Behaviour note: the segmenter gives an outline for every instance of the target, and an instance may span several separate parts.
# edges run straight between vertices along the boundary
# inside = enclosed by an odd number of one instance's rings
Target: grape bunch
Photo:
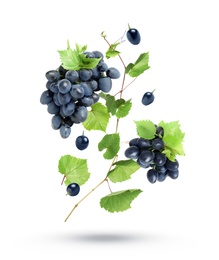
[[[89,52],[84,52],[87,58],[101,58],[97,66],[92,69],[87,69],[83,68],[79,70],[66,70],[61,64],[57,70],[49,70],[45,75],[47,80],[46,89],[41,95],[40,99],[40,103],[47,106],[47,110],[49,114],[53,115],[51,121],[52,129],[59,130],[62,138],[68,138],[71,133],[71,127],[75,124],[81,123],[85,121],[88,115],[88,110],[87,108],[91,106],[99,100],[99,91],[106,93],[110,92],[112,85],[112,79],[117,79],[120,77],[120,73],[115,67],[110,67],[104,62],[104,58],[102,53],[98,51]]]
[[[173,161],[169,160],[166,155],[162,153],[165,145],[163,140],[164,130],[161,126],[156,126],[156,132],[155,137],[151,140],[145,139],[140,137],[132,139],[129,143],[129,147],[125,151],[125,156],[130,159],[135,159],[139,166],[143,168],[148,168],[147,174],[147,178],[150,183],[154,183],[157,181],[161,182],[165,180],[167,176],[173,179],[178,178],[179,172],[178,167],[179,169],[179,164],[177,160]]]

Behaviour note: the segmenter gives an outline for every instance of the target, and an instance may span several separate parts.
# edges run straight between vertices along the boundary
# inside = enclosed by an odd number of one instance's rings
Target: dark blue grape
[[[151,104],[154,100],[154,96],[153,92],[147,92],[143,95],[142,100],[142,104],[146,106],[147,105]]]
[[[164,166],[169,170],[174,171],[178,169],[179,168],[179,164],[177,160],[173,161],[172,161],[167,158],[167,160]]]
[[[154,161],[155,165],[159,166],[163,166],[166,162],[167,158],[165,154],[159,152],[155,152],[155,156]]]
[[[101,72],[106,72],[108,69],[108,65],[102,60],[101,60],[98,65],[98,70]]]
[[[73,84],[70,93],[74,100],[76,100],[81,99],[84,95],[84,88],[79,84]]]
[[[92,70],[90,69],[81,69],[79,72],[79,77],[81,80],[82,81],[87,81],[91,79],[92,75]]]
[[[61,126],[59,130],[60,130],[60,133],[61,137],[65,139],[69,137],[71,133],[71,129],[69,125],[64,124],[64,125]]]
[[[66,74],[68,70],[66,70],[61,64],[58,69],[59,72],[62,77],[65,77],[65,73]]]
[[[62,123],[62,117],[59,115],[54,115],[51,120],[51,124],[53,129],[56,130],[57,130],[61,127]]]
[[[49,88],[53,93],[58,93],[59,92],[58,87],[58,83],[59,81],[55,82],[52,82]]]
[[[85,54],[86,58],[95,58],[95,54],[92,52],[91,52],[85,51],[87,52],[82,53]]]
[[[165,173],[167,170],[164,165],[160,166],[155,165],[155,170],[160,173]]]
[[[71,98],[72,98],[70,93],[69,92],[65,94],[63,94],[60,92],[58,92],[57,95],[58,102],[62,105],[64,105],[68,104],[71,100]]]
[[[94,100],[92,96],[84,96],[83,98],[78,101],[78,103],[80,106],[89,107],[93,105],[94,104]]]
[[[151,169],[147,171],[147,178],[149,182],[153,184],[154,183],[157,181],[158,176],[158,172],[154,169]]]
[[[65,75],[66,80],[67,79],[72,83],[76,83],[79,79],[79,75],[77,71],[73,70],[71,70],[67,71],[67,73]]]
[[[133,139],[129,141],[129,146],[138,146],[138,142],[139,138],[133,138]]]
[[[99,80],[100,79],[102,74],[101,73],[98,69],[97,67],[96,67],[92,69],[92,79],[97,80]]]
[[[177,179],[179,175],[179,170],[178,169],[174,170],[169,170],[169,168],[166,172],[166,173],[169,177],[173,179]]]
[[[111,78],[114,79],[118,79],[120,77],[120,73],[119,70],[113,67],[112,67],[108,68],[108,70],[106,71],[106,75]]]
[[[76,183],[72,183],[68,185],[66,189],[68,195],[73,196],[79,195],[78,194],[80,191],[80,186]]]
[[[132,146],[128,147],[125,151],[125,156],[128,158],[133,159],[137,159],[139,156],[140,152],[138,147],[136,146]]]
[[[54,101],[51,101],[47,106],[47,110],[49,114],[55,114],[59,113],[60,109],[60,107],[55,104]]]
[[[74,102],[72,101],[71,100],[68,104],[61,106],[60,110],[60,114],[64,117],[66,117],[72,115],[74,113],[76,106]]]
[[[89,140],[86,136],[82,135],[77,137],[75,142],[76,146],[79,150],[83,150],[87,148],[89,144]]]
[[[52,82],[56,81],[60,79],[60,73],[58,71],[54,70],[51,70],[47,72],[46,75],[45,75],[48,81]]]
[[[110,92],[110,91],[112,87],[112,82],[111,78],[107,77],[103,77],[99,79],[99,82],[98,80],[100,90],[106,93]]]
[[[98,102],[99,98],[99,95],[97,93],[93,93],[92,96],[94,103]]]
[[[64,94],[68,93],[71,89],[71,82],[67,79],[63,79],[59,81],[58,84],[58,90],[63,94]]]
[[[79,107],[76,107],[74,114],[71,116],[70,116],[73,122],[78,123],[84,122],[86,119],[88,115],[88,111],[86,107],[82,106],[77,106]]]
[[[60,104],[58,97],[58,93],[55,93],[53,97],[53,99],[54,103],[58,106],[62,106],[62,104]]]
[[[167,172],[158,172],[157,176],[157,180],[160,182],[162,182],[166,179],[167,175]]]
[[[53,93],[51,91],[47,90],[45,90],[41,95],[40,99],[40,103],[44,105],[48,105],[53,99]]]
[[[93,90],[90,85],[91,84],[87,84],[87,82],[80,82],[81,87],[84,89],[84,96],[91,96],[93,92]]]
[[[103,60],[104,55],[99,51],[94,51],[91,53],[93,53],[95,58],[102,58]]]
[[[138,45],[140,43],[141,39],[140,34],[138,30],[134,28],[130,28],[129,26],[129,29],[126,34],[127,38],[130,43],[134,45]]]
[[[139,156],[139,160],[141,164],[145,165],[149,164],[150,166],[150,164],[153,160],[155,155],[154,154],[152,151],[148,150],[142,150]]]
[[[164,135],[164,130],[162,126],[157,126],[156,129],[156,135],[163,137]]]
[[[164,143],[162,139],[158,137],[156,138],[151,141],[152,147],[156,150],[160,150],[164,148]]]
[[[149,148],[151,148],[151,141],[143,138],[139,138],[137,142],[137,147],[138,145],[139,149],[144,150],[145,148],[145,150]]]

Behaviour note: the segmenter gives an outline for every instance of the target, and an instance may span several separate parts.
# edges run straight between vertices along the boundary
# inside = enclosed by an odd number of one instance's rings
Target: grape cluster
[[[173,161],[169,160],[163,152],[165,144],[163,140],[164,130],[161,126],[156,126],[156,132],[155,136],[152,140],[148,140],[143,138],[136,138],[132,139],[129,143],[129,147],[125,151],[125,156],[130,159],[135,159],[139,166],[143,168],[149,168],[147,172],[147,178],[150,183],[154,183],[157,181],[161,182],[165,180],[167,176],[173,179],[178,178],[179,172],[178,167],[179,169],[179,164],[177,160]]]
[[[87,107],[91,106],[99,100],[99,96],[98,92],[101,91],[108,94],[112,87],[112,79],[117,79],[120,77],[120,73],[115,67],[109,67],[104,61],[102,52],[97,51],[85,52],[87,58],[101,58],[97,66],[92,69],[68,70],[64,69],[61,64],[57,70],[50,70],[45,75],[47,80],[46,87],[47,89],[41,94],[40,103],[47,106],[48,113],[53,115],[51,121],[52,129],[59,130],[62,138],[68,138],[70,135],[72,125],[84,122],[88,115],[88,111]]]

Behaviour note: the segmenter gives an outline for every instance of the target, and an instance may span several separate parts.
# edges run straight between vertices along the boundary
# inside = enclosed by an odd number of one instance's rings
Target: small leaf
[[[125,101],[119,106],[117,111],[116,114],[117,118],[122,118],[128,115],[129,112],[132,106],[131,99],[127,101]]]
[[[105,132],[109,121],[110,116],[108,112],[106,107],[102,104],[98,102],[91,106],[91,111],[88,112],[88,116],[86,120],[82,123],[86,130],[99,130]]]
[[[126,73],[127,74],[132,77],[136,77],[143,73],[146,70],[150,68],[148,64],[149,60],[149,54],[148,52],[146,53],[142,53],[139,57],[134,64],[131,63],[127,66],[125,71]]]
[[[88,69],[92,69],[97,66],[99,62],[102,59],[100,58],[89,58],[85,56],[87,55],[83,54],[80,54],[81,61],[82,65],[81,63],[81,68]]]
[[[109,134],[105,135],[99,143],[98,146],[99,151],[106,149],[105,153],[103,155],[105,159],[112,159],[118,152],[120,148],[120,137],[118,133],[116,134]]]
[[[143,120],[139,121],[134,121],[136,125],[137,131],[137,132],[139,136],[140,137],[150,140],[154,138],[155,137],[156,129],[156,128],[153,122],[149,120]]]
[[[109,48],[106,53],[106,58],[108,59],[112,57],[114,57],[120,54],[120,52],[116,50],[116,47],[121,43],[114,43],[116,44],[111,44]]]
[[[66,177],[65,184],[67,185],[73,182],[74,182],[81,186],[83,184],[89,179],[90,175],[90,174],[88,171],[87,160],[85,159],[76,158],[76,157],[69,155],[65,155],[61,157],[58,164],[58,169],[60,173],[65,175]]]
[[[131,175],[137,171],[140,167],[135,161],[131,160],[122,160],[115,163],[113,164],[117,166],[116,167],[108,173],[108,177],[110,180],[111,181],[115,183],[118,182],[122,182],[127,180],[131,178]]]
[[[115,212],[122,212],[132,207],[130,206],[132,202],[142,191],[139,189],[130,189],[128,190],[120,191],[111,193],[100,200],[100,206],[106,210],[112,213]]]
[[[82,53],[86,51],[87,47],[87,45],[83,46],[78,44],[76,44],[76,50],[78,53]]]

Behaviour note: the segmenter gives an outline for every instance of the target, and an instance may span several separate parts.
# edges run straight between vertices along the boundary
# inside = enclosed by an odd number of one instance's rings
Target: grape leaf
[[[116,117],[118,118],[122,118],[128,115],[129,112],[132,106],[131,99],[127,101],[123,100],[125,102],[123,102],[119,105],[116,113]]]
[[[99,143],[98,146],[99,151],[106,149],[105,153],[103,155],[105,159],[112,159],[118,152],[120,148],[120,137],[118,133],[114,134],[109,134],[105,135]]]
[[[143,120],[139,121],[134,121],[136,125],[137,131],[137,132],[139,136],[140,137],[150,140],[154,138],[155,137],[156,129],[156,128],[153,122],[149,120]]]
[[[113,45],[112,43],[106,53],[106,58],[108,59],[112,57],[114,57],[120,54],[120,52],[116,50],[116,47],[121,43],[114,43]]]
[[[132,207],[130,205],[134,199],[142,192],[140,189],[130,189],[128,190],[120,191],[111,193],[100,200],[100,206],[106,210],[112,213],[115,212],[122,212]]]
[[[121,118],[127,116],[132,106],[131,99],[127,101],[126,101],[123,99],[119,99],[115,100],[115,97],[108,94],[107,95],[102,93],[99,95],[106,100],[106,105],[108,112],[112,114],[112,115],[116,115],[117,118]]]
[[[58,164],[58,169],[60,173],[65,175],[66,177],[65,184],[67,185],[73,182],[74,182],[81,186],[83,184],[89,179],[90,175],[90,174],[88,171],[87,160],[85,159],[76,158],[76,157],[69,155],[65,155],[61,157]]]
[[[149,60],[149,52],[145,53],[142,53],[133,65],[133,63],[128,64],[128,65],[125,70],[125,73],[132,77],[136,77],[143,73],[146,70],[150,68],[148,64]]]
[[[113,164],[117,166],[116,167],[108,173],[108,178],[111,180],[109,181],[115,182],[113,183],[125,181],[131,178],[131,175],[137,171],[140,167],[134,160],[122,160],[115,163]]]
[[[174,121],[172,122],[166,123],[163,121],[161,121],[158,125],[163,127],[164,131],[164,133],[163,140],[165,145],[163,153],[171,160],[174,161],[177,154],[178,155],[185,155],[183,144],[185,133],[182,132],[180,128],[180,125],[178,121]]]
[[[99,62],[102,58],[87,58],[85,54],[80,54],[80,56],[82,63],[82,67],[85,69],[91,69],[97,66]]]
[[[74,50],[72,50],[68,40],[67,45],[67,49],[65,50],[58,51],[60,55],[60,59],[62,63],[62,66],[67,70],[71,70],[90,69],[96,67],[99,62],[101,58],[87,58],[85,54],[82,53],[87,49],[87,45],[83,46],[76,44],[76,49]]]
[[[106,107],[102,104],[98,102],[91,106],[91,110],[88,112],[88,116],[86,120],[82,123],[86,130],[99,130],[105,132],[109,121],[110,116],[108,112]]]

